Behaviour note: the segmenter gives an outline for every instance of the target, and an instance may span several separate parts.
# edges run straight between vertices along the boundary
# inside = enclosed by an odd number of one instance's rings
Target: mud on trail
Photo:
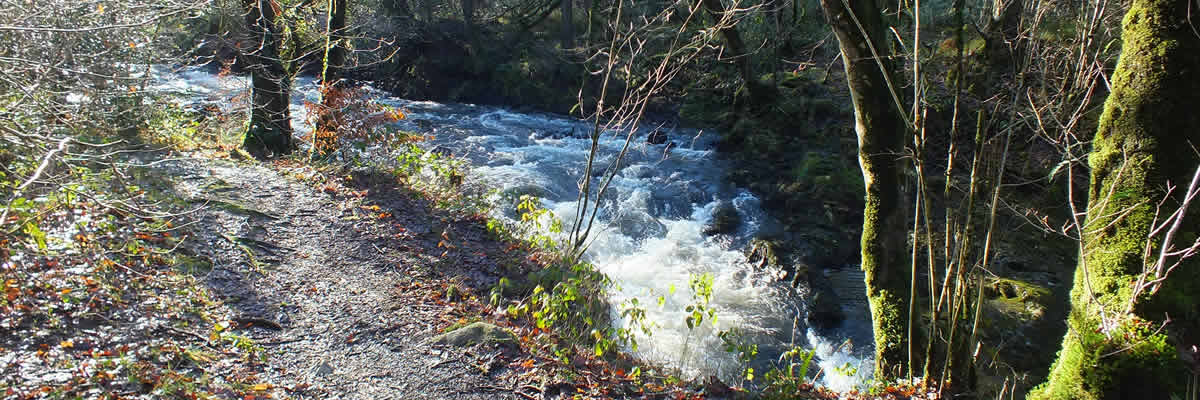
[[[190,216],[192,238],[179,249],[213,262],[205,283],[231,308],[236,327],[265,349],[266,358],[262,378],[279,386],[282,397],[374,399],[456,398],[466,399],[527,398],[542,391],[542,385],[529,382],[507,367],[521,350],[493,342],[458,348],[431,344],[429,340],[451,325],[478,319],[485,309],[481,301],[504,273],[497,265],[512,265],[522,257],[506,253],[512,247],[489,237],[480,220],[452,215],[432,208],[429,202],[407,192],[390,174],[360,171],[315,185],[313,168],[251,165],[219,160],[187,159],[161,163],[156,169],[169,176],[180,196],[205,207]]]

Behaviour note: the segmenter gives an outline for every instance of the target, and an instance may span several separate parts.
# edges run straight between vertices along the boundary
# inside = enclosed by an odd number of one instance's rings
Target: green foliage
[[[4,278],[0,283],[0,328],[23,334],[9,338],[12,344],[31,339],[45,344],[18,351],[17,357],[41,358],[45,365],[70,368],[66,377],[43,380],[32,388],[26,378],[6,376],[0,383],[11,397],[82,398],[98,392],[125,392],[174,397],[246,396],[253,393],[257,378],[235,377],[231,371],[211,367],[219,360],[224,365],[238,364],[253,368],[265,355],[262,348],[245,336],[230,329],[234,324],[225,320],[207,287],[188,271],[203,262],[176,252],[183,241],[171,216],[184,209],[168,183],[151,168],[130,166],[112,147],[102,148],[103,155],[81,145],[72,159],[53,159],[49,183],[33,183],[21,194],[11,198],[0,236]],[[10,174],[0,178],[5,199],[16,194],[12,191],[37,163],[40,153],[11,160]],[[131,315],[138,316],[140,327],[159,326],[145,331],[119,322]],[[92,329],[101,332],[122,332],[115,343],[112,334],[79,335]]]
[[[590,264],[578,263],[570,266],[556,265],[548,266],[530,276],[531,282],[538,282],[529,296],[506,309],[511,317],[529,317],[539,329],[551,331],[564,340],[566,346],[552,345],[552,352],[565,362],[575,351],[574,346],[590,346],[594,355],[598,357],[608,353],[622,344],[636,345],[630,328],[612,328],[607,318],[608,305],[605,299],[613,284],[607,276],[597,271]],[[635,300],[623,310],[623,315],[638,318],[644,318],[644,310],[639,309]]]
[[[520,214],[521,224],[526,227],[527,239],[539,249],[550,252],[557,252],[559,248],[555,236],[562,233],[562,221],[550,211],[541,207],[537,198],[529,195],[521,195],[517,209]]]
[[[783,366],[773,368],[764,375],[765,387],[763,391],[763,397],[767,399],[783,399],[794,398],[796,394],[801,392],[808,379],[808,370],[815,355],[815,350],[807,350],[799,346],[794,346],[782,354],[779,359]]]
[[[723,344],[723,348],[726,352],[735,354],[742,367],[742,373],[741,378],[747,381],[755,381],[755,369],[748,365],[758,356],[758,345],[750,342],[746,336],[745,332],[737,328],[733,328],[718,333],[719,338]]]
[[[556,343],[550,344],[550,351],[564,363],[577,351],[576,347],[588,347],[592,356],[601,357],[624,345],[638,348],[634,333],[637,328],[645,334],[650,334],[651,326],[645,319],[645,311],[635,297],[621,305],[621,316],[631,321],[629,327],[619,328],[612,326],[608,316],[609,304],[606,300],[614,285],[610,278],[586,262],[567,263],[554,236],[561,232],[561,221],[548,210],[543,209],[535,196],[522,195],[518,206],[521,216],[518,231],[533,250],[539,251],[546,266],[529,274],[525,279],[525,284],[533,287],[526,297],[508,306],[507,311],[512,318],[527,317],[541,330],[552,332],[562,340],[563,345]],[[492,288],[491,300],[497,305],[505,292],[512,291],[514,284],[508,279],[501,279],[497,287]],[[513,232],[498,221],[490,220],[487,226],[492,233],[507,235]]]
[[[402,179],[408,188],[420,192],[433,201],[438,208],[470,214],[479,213],[489,208],[483,196],[464,193],[461,189],[465,179],[466,164],[463,160],[424,150],[411,140],[396,159],[397,163],[392,173]]]
[[[685,307],[685,311],[689,313],[685,320],[689,330],[693,329],[698,326],[707,318],[715,328],[717,324],[717,317],[716,310],[710,306],[713,292],[713,274],[709,272],[701,274],[693,274],[689,276],[689,287],[692,291],[693,303]]]

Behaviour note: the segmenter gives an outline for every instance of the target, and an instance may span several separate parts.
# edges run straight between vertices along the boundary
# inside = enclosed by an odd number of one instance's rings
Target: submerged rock
[[[656,218],[644,212],[636,211],[622,213],[614,219],[612,223],[617,226],[622,235],[638,240],[649,237],[657,237],[665,235],[667,231],[667,227]]]
[[[823,334],[828,333],[839,327],[846,317],[835,292],[826,284],[822,284],[820,279],[811,279],[814,274],[810,274],[811,296],[808,300],[808,314],[806,318],[807,324],[818,332]]]
[[[516,339],[515,335],[508,330],[495,325],[483,322],[475,322],[470,324],[444,333],[433,338],[431,342],[435,344],[446,344],[454,346],[469,346],[474,344],[487,343],[515,343]]]
[[[703,233],[707,235],[725,234],[732,233],[738,229],[742,222],[741,216],[731,202],[723,201],[717,205],[709,222],[704,228]]]

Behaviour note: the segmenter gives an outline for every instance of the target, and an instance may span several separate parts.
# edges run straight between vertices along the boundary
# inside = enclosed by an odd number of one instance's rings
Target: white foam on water
[[[666,130],[675,146],[647,145],[642,132],[635,136],[605,197],[586,258],[618,284],[609,301],[616,306],[613,315],[619,325],[634,328],[632,321],[621,318],[621,307],[636,299],[655,330],[648,336],[639,334],[637,356],[663,364],[688,377],[715,375],[732,380],[742,367],[734,354],[725,351],[717,333],[735,327],[768,345],[780,347],[794,336],[793,321],[804,320],[788,290],[777,281],[774,272],[758,270],[747,262],[741,248],[768,220],[756,196],[722,181],[722,163],[714,157],[712,134],[689,130]],[[543,205],[565,220],[574,215],[579,176],[584,173],[592,123],[546,114],[527,114],[492,107],[445,104],[388,98],[383,103],[404,109],[409,118],[396,124],[402,129],[438,135],[428,146],[440,146],[471,162],[471,179],[492,188],[517,193],[537,192],[544,196]],[[805,335],[818,354],[815,362],[822,371],[822,383],[836,390],[850,390],[870,377],[870,361],[809,331]],[[245,77],[217,76],[198,68],[171,72],[163,69],[155,89],[188,94],[202,100],[246,90],[249,81]],[[716,311],[716,324],[710,318],[689,329],[687,308],[700,302],[688,286],[693,277],[712,275],[712,300],[707,306]],[[719,204],[732,204],[744,221],[736,232],[727,235],[705,236],[704,229]],[[316,85],[311,77],[296,81],[292,107],[294,127],[299,134],[310,129],[304,117],[303,100],[316,101]],[[625,134],[608,130],[602,136],[594,177],[606,169],[625,145]],[[764,354],[759,356],[772,362],[778,354]]]

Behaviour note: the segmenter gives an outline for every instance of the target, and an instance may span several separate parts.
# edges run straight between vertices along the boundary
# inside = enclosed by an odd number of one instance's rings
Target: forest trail
[[[490,239],[478,220],[463,220],[433,210],[428,203],[402,191],[394,178],[387,174],[355,173],[319,187],[300,180],[318,174],[310,168],[269,167],[218,160],[186,159],[163,162],[157,169],[173,177],[178,192],[189,201],[207,205],[191,216],[194,239],[184,242],[185,249],[213,262],[205,281],[235,313],[231,319],[268,354],[263,378],[287,389],[289,397],[304,398],[391,399],[445,398],[476,399],[515,398],[520,385],[502,371],[516,350],[493,344],[464,348],[435,346],[428,342],[450,324],[478,316],[482,305],[473,296],[484,294],[501,276],[489,254],[504,254],[505,244]]]

